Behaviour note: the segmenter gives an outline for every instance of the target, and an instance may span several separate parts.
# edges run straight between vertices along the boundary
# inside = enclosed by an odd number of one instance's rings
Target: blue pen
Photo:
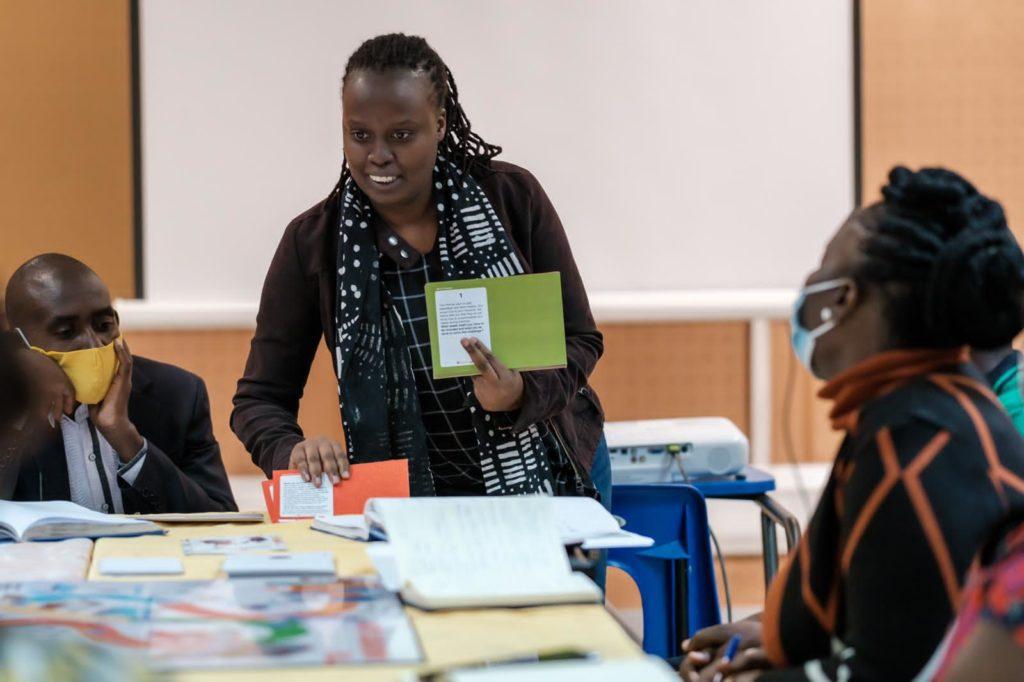
[[[739,634],[734,634],[727,643],[725,652],[722,657],[722,663],[729,663],[735,656],[739,648],[741,637]],[[713,678],[713,682],[722,682],[723,678],[723,674],[721,672],[717,672]]]

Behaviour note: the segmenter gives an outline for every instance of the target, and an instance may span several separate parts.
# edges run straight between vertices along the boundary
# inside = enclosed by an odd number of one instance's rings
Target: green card
[[[461,345],[461,338],[477,337],[508,367],[522,371],[565,367],[567,362],[560,273],[553,272],[505,277],[428,283],[425,289],[433,370],[433,377],[437,379],[477,375],[478,371]]]

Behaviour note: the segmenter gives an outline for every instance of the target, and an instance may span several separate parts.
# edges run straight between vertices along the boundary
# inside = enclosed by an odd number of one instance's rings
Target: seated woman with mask
[[[832,427],[846,433],[828,482],[806,532],[770,586],[762,618],[704,630],[685,644],[684,678],[711,679],[719,672],[732,679],[789,680],[904,680],[913,678],[933,654],[957,609],[964,577],[984,539],[1006,514],[1024,510],[1024,443],[983,377],[969,361],[967,347],[986,349],[1004,346],[1024,328],[1024,257],[1006,223],[1002,208],[957,175],[944,169],[893,169],[882,202],[854,212],[830,241],[818,270],[811,274],[794,311],[793,337],[796,353],[815,375],[828,381],[819,395],[832,402]],[[720,647],[734,633],[743,635],[742,651],[730,664],[720,661]]]

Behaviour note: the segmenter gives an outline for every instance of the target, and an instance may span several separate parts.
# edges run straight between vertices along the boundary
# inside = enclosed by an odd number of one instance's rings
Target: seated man
[[[200,378],[177,367],[131,355],[119,332],[119,321],[108,290],[97,274],[84,264],[63,254],[44,254],[25,263],[12,275],[6,290],[6,310],[9,324],[34,351],[24,351],[30,381],[47,388],[65,380],[66,400],[53,399],[52,414],[59,416],[59,425],[51,418],[54,429],[22,454],[13,495],[14,500],[69,500],[95,510],[114,513],[192,512],[237,510],[212,429],[206,387]]]

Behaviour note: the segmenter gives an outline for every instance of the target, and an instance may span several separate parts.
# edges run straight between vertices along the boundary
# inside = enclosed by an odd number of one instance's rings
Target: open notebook
[[[523,606],[549,604],[598,602],[603,598],[600,589],[586,576],[572,571],[554,519],[551,498],[543,496],[515,497],[377,499],[371,502],[372,514],[387,531],[389,542],[376,544],[370,554],[386,583],[398,590],[407,603],[426,609]]]
[[[620,527],[618,521],[596,500],[586,497],[556,497],[550,499],[557,531],[564,545],[581,545],[584,550],[622,548],[640,548],[653,546],[652,538],[630,532]],[[311,527],[316,530],[359,541],[387,540],[387,528],[383,518],[376,508],[377,500],[372,499],[367,502],[364,514],[348,514],[329,516],[316,516]]]
[[[0,538],[18,541],[49,540],[72,538],[95,538],[113,536],[127,536],[165,533],[157,525],[149,521],[123,516],[103,514],[68,501],[16,502],[0,500]]]

